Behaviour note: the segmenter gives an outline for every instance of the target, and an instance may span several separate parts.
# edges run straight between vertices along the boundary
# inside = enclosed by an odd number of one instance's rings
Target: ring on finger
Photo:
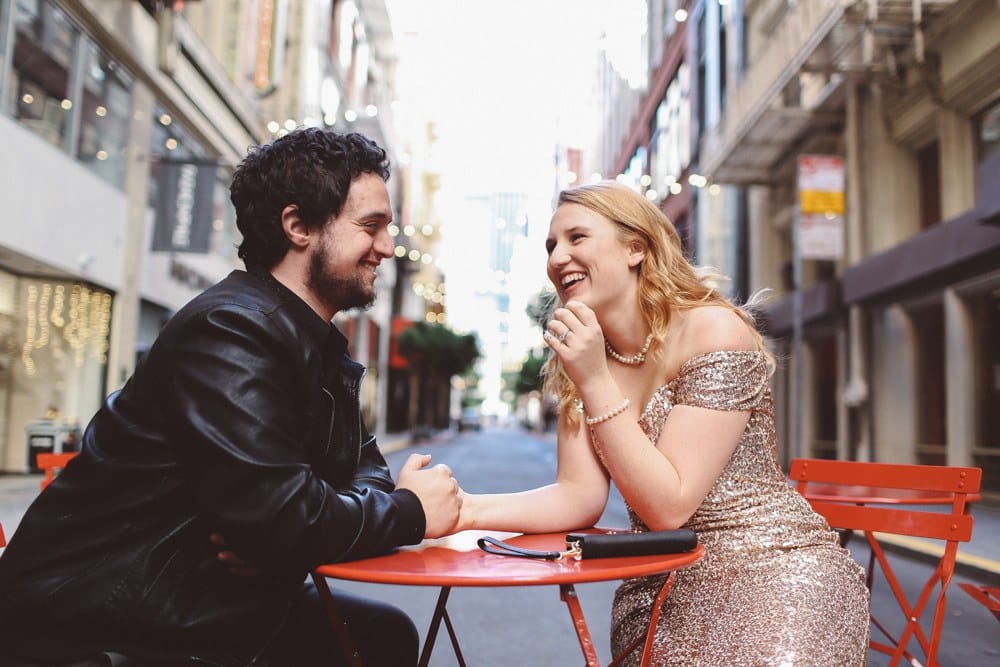
[[[568,329],[567,331],[557,336],[557,340],[560,342],[564,342],[566,338],[570,332]]]

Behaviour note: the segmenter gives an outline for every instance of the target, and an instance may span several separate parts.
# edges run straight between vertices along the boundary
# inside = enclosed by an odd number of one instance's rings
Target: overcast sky
[[[635,73],[642,59],[640,35],[645,23],[644,2],[637,0],[387,0],[400,59],[397,71],[398,116],[436,121],[438,138],[433,165],[441,175],[442,241],[436,261],[448,278],[450,323],[460,329],[474,329],[475,294],[488,280],[481,242],[492,229],[470,230],[470,224],[493,225],[495,221],[485,216],[473,222],[465,197],[496,192],[520,192],[528,197],[529,238],[520,243],[511,287],[511,346],[526,349],[540,343],[540,332],[523,313],[528,297],[546,286],[544,244],[555,186],[553,157],[556,144],[589,146],[600,123],[594,85],[601,47],[607,50],[615,65],[626,73]]]

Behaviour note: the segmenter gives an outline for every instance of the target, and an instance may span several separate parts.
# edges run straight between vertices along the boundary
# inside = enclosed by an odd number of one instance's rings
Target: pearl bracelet
[[[621,414],[626,411],[630,404],[630,400],[626,397],[619,406],[599,416],[593,417],[586,417],[585,422],[587,426],[593,426],[611,419]]]

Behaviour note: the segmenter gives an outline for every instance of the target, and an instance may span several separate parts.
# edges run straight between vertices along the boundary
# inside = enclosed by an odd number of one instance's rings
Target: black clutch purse
[[[598,558],[678,553],[692,551],[697,545],[697,534],[689,529],[675,529],[670,530],[639,532],[571,533],[566,535],[566,551],[543,551],[520,548],[492,537],[480,537],[477,544],[482,550],[493,554],[557,560],[569,557],[579,560],[586,558]]]
[[[567,548],[579,550],[580,558],[594,558],[679,553],[693,550],[697,544],[697,535],[691,529],[674,529],[657,531],[614,533],[571,533],[566,536]]]

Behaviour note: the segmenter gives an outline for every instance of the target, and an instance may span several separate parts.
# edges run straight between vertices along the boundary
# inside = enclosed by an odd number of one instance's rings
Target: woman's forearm
[[[558,483],[525,491],[502,494],[466,494],[463,499],[461,529],[495,530],[526,533],[543,533],[569,530],[593,525],[603,512],[606,500],[590,494],[579,493],[564,485]]]

